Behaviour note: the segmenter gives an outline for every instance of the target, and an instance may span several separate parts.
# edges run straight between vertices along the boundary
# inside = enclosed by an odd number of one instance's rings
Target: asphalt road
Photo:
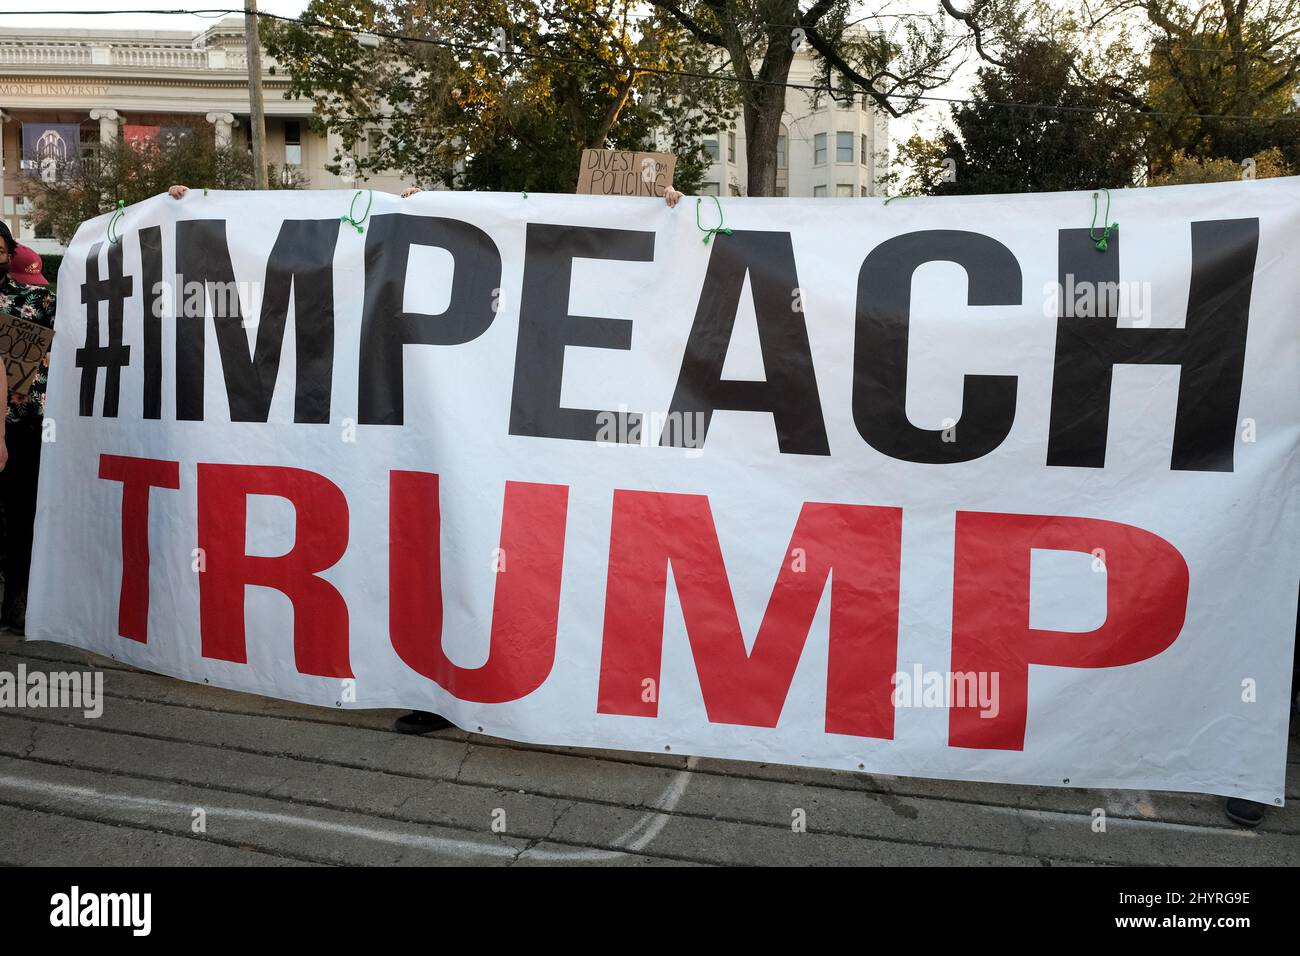
[[[331,710],[277,701],[143,673],[74,649],[0,634],[0,670],[61,670],[89,665],[105,670],[103,714],[93,720],[72,709],[0,709],[0,864],[19,865],[681,865],[1184,865],[1264,866],[1300,864],[1300,747],[1291,736],[1286,808],[1271,810],[1260,830],[1242,830],[1224,819],[1221,798],[1191,794],[1106,791],[949,782],[683,757],[531,746],[454,730],[408,738],[389,730],[395,712]],[[1105,810],[1105,833],[1094,829],[1095,809]]]

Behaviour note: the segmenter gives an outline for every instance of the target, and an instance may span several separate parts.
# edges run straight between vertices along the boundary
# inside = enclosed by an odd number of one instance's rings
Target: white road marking
[[[676,775],[674,779],[653,804],[657,812],[646,813],[637,824],[613,841],[613,845],[636,851],[642,850],[654,840],[667,824],[671,812],[677,805],[684,794],[697,761],[696,756],[687,757],[686,767]]]
[[[303,829],[355,837],[409,847],[461,855],[482,855],[498,857],[514,857],[518,851],[509,847],[488,843],[481,843],[318,820],[298,815],[225,806],[213,806],[209,801],[201,805],[108,792],[92,788],[62,785],[16,777],[0,775],[0,787],[57,798],[96,809],[108,806],[171,814],[180,812],[188,819],[197,806],[202,806],[208,817],[220,817],[296,827]]]
[[[604,861],[628,855],[616,850],[579,849],[560,851],[531,849],[521,854],[519,850],[488,842],[478,842],[320,820],[294,814],[217,805],[206,801],[202,806],[209,817],[234,819],[279,825],[460,856],[484,856],[502,858],[522,856],[544,861]],[[0,774],[0,787],[62,800],[93,809],[101,809],[107,806],[170,815],[181,813],[188,819],[195,808],[195,804],[109,792],[93,788],[57,784]],[[654,803],[656,810],[647,813],[631,828],[613,841],[613,846],[636,851],[644,849],[662,830],[668,821],[667,815],[677,805],[685,791],[694,762],[693,756]]]

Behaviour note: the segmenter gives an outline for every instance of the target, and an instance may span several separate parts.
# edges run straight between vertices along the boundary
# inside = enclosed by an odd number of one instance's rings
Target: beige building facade
[[[816,87],[820,81],[814,61],[807,51],[799,51],[792,62],[778,147],[776,195],[813,198],[843,198],[882,195],[881,182],[889,169],[889,116],[862,93],[835,100],[825,94],[817,98],[808,87]],[[744,128],[738,115],[735,125],[707,140],[704,146],[714,161],[705,174],[702,192],[715,195],[746,195],[748,191]]]
[[[23,177],[42,174],[37,161],[24,154],[24,127],[69,134],[76,127],[81,151],[145,128],[195,127],[218,144],[249,144],[249,93],[243,17],[229,17],[203,32],[78,29],[7,29],[0,37],[0,216],[20,240],[45,253],[62,251],[53,239],[38,235],[36,225],[28,220]],[[334,136],[320,136],[310,129],[311,102],[285,97],[289,82],[271,59],[263,57],[263,78],[269,164],[294,168],[308,189],[365,187],[398,192],[404,183],[396,175],[344,180],[326,171],[340,147]]]

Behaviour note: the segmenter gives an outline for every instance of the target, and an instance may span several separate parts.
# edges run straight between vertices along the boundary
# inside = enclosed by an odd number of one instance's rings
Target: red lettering
[[[554,663],[567,513],[568,486],[506,481],[488,660],[482,667],[471,669],[456,666],[442,649],[443,602],[440,551],[440,515],[438,475],[424,472],[393,471],[390,475],[390,638],[399,656],[408,665],[462,700],[494,704],[519,699],[537,689],[549,674]],[[485,551],[483,573],[491,569]]]
[[[123,482],[121,513],[121,538],[122,572],[119,602],[118,629],[120,636],[143,643],[147,642],[150,558],[148,524],[150,489],[156,487],[175,490],[180,487],[178,462],[102,454],[100,458],[99,479]]]
[[[997,716],[983,717],[977,701],[950,710],[950,746],[984,749],[1023,750],[1026,729],[1029,665],[1094,668],[1127,665],[1155,656],[1175,642],[1185,620],[1189,581],[1188,569],[1182,555],[1164,539],[1144,530],[1118,522],[1071,517],[957,512],[956,523],[952,661],[953,673],[998,673],[1000,690]],[[1107,579],[1107,616],[1101,627],[1086,633],[1048,631],[1029,628],[1030,564],[1032,548],[1090,553],[1102,548]]]
[[[892,677],[896,663],[902,511],[896,508],[804,503],[751,652],[747,654],[707,496],[615,491],[598,706],[601,713],[656,717],[662,652],[667,570],[671,563],[706,709],[710,722],[776,727],[828,577],[831,581],[830,626],[825,730],[831,733],[893,739]],[[646,694],[647,681],[653,681],[654,694]]]
[[[299,673],[338,678],[351,677],[348,642],[349,629],[348,610],[342,595],[318,574],[337,563],[348,545],[349,511],[343,492],[323,476],[303,469],[273,466],[198,464],[198,539],[204,555],[205,569],[200,575],[201,648],[204,657],[246,663],[245,594],[246,585],[269,587],[283,592],[293,604],[295,662]],[[280,556],[253,556],[246,553],[247,499],[251,494],[283,497],[293,504],[296,516],[295,542],[289,552]]]

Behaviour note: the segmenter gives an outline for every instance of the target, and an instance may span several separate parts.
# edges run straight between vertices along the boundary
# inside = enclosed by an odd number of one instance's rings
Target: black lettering
[[[250,358],[239,295],[226,238],[225,220],[190,220],[177,223],[177,274],[182,284],[177,319],[177,376],[176,399],[178,420],[203,420],[204,345],[206,313],[212,311],[231,421],[266,422],[279,369],[291,291],[294,299],[297,376],[295,395],[295,422],[329,422],[334,331],[333,260],[340,222],[331,220],[286,220],[282,225],[267,263],[254,351]],[[198,315],[190,315],[188,291],[194,283],[202,286],[204,307]]]
[[[82,371],[80,383],[79,412],[80,416],[92,416],[99,367],[106,369],[102,416],[117,417],[120,388],[120,369],[129,364],[130,347],[123,344],[123,317],[125,301],[133,295],[133,278],[123,274],[121,241],[108,245],[108,277],[101,280],[99,269],[99,255],[104,243],[95,243],[88,254],[86,264],[86,280],[81,289],[83,303],[86,307],[86,338],[84,346],[75,351],[75,363]],[[99,305],[102,301],[108,303],[108,345],[100,346]]]
[[[1005,245],[984,234],[953,230],[934,230],[909,233],[887,240],[869,254],[861,267],[858,280],[852,410],[859,433],[872,447],[898,460],[937,464],[969,461],[987,454],[1000,445],[1012,428],[1016,407],[1017,379],[1006,375],[964,375],[961,417],[950,429],[927,430],[914,426],[906,416],[908,349],[912,275],[921,264],[946,260],[961,266],[968,275],[968,306],[1017,305],[1022,302],[1022,276],[1018,261]]]
[[[702,447],[715,409],[771,413],[781,453],[789,454],[829,455],[829,448],[803,313],[794,309],[799,286],[790,233],[738,230],[716,236],[670,409],[669,423],[659,440],[662,445],[681,447],[688,442]],[[763,381],[730,381],[721,378],[747,273],[750,281],[765,375]],[[680,427],[687,415],[700,415],[699,429]]]
[[[143,419],[161,419],[162,345],[161,321],[163,297],[162,275],[163,267],[161,227],[153,226],[139,230],[138,237],[142,266],[143,302],[143,347],[144,351],[143,380]]]
[[[1191,222],[1192,268],[1185,328],[1119,328],[1100,294],[1095,317],[1062,316],[1058,319],[1047,465],[1104,468],[1114,365],[1124,364],[1164,364],[1181,366],[1171,458],[1171,470],[1232,472],[1258,236],[1258,219]],[[1086,229],[1060,230],[1058,242],[1058,269],[1063,287],[1070,275],[1074,284],[1118,282],[1120,244],[1113,233],[1107,254],[1098,254]]]
[[[640,414],[560,407],[560,400],[565,348],[569,345],[624,350],[631,348],[631,320],[569,315],[569,295],[573,258],[653,262],[655,233],[650,232],[529,223],[527,229],[525,260],[509,431],[513,435],[594,441],[605,431],[629,440],[640,433]]]
[[[476,226],[454,219],[396,214],[373,216],[366,227],[366,281],[359,356],[359,423],[401,425],[404,420],[404,385],[402,355],[405,344],[456,345],[467,343],[484,333],[493,322],[501,278],[501,255],[490,237]],[[438,316],[403,311],[404,293],[411,245],[442,247],[451,254],[454,263],[449,306]]]

